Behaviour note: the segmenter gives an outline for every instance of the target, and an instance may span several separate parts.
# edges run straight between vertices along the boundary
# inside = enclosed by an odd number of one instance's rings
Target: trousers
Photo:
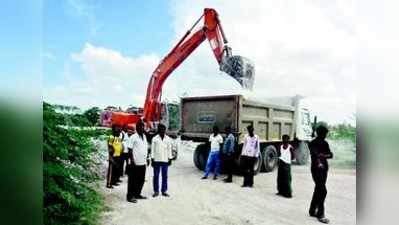
[[[210,151],[209,154],[205,170],[205,176],[207,177],[211,171],[212,169],[213,171],[215,176],[218,176],[220,173],[220,158],[219,151]]]
[[[254,182],[254,166],[257,159],[256,157],[242,156],[241,155],[240,164],[241,166],[244,179],[243,180],[243,186],[253,186]]]
[[[161,192],[163,193],[167,192],[168,184],[168,163],[166,162],[154,162],[153,165],[154,174],[153,177],[153,189],[155,193],[158,193],[159,191],[159,177],[160,171],[162,176],[162,181]]]
[[[327,193],[326,184],[328,171],[324,169],[321,169],[315,168],[311,170],[313,181],[314,179],[315,186],[312,199],[310,206],[309,213],[313,215],[315,215],[320,218],[325,216],[325,212],[324,203]]]
[[[141,195],[141,192],[145,181],[146,165],[130,165],[128,171],[128,185],[127,198],[128,200],[134,197],[135,198]]]

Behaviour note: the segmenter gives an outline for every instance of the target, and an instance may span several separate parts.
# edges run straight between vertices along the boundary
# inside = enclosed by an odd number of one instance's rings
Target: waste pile
[[[221,64],[220,63],[221,67],[220,69],[225,72],[236,80],[241,84],[241,86],[247,89],[252,89],[253,87],[255,71],[255,67],[253,62],[247,58],[240,56],[236,56],[226,57],[226,58]]]

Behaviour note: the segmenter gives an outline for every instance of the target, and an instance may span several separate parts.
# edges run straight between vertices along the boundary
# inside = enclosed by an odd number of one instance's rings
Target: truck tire
[[[172,160],[176,160],[178,157],[178,148],[177,144],[174,143],[172,146]]]
[[[266,172],[270,172],[273,171],[277,164],[277,151],[274,145],[269,145],[265,148],[264,152],[263,161],[264,168]]]
[[[303,141],[300,141],[298,146],[295,150],[294,154],[296,161],[295,159],[296,164],[303,165],[307,164],[309,160],[309,156],[310,154],[307,142]]]
[[[204,144],[201,144],[196,147],[196,148],[193,155],[193,160],[196,167],[200,170],[204,170],[206,165],[207,156],[206,147]]]

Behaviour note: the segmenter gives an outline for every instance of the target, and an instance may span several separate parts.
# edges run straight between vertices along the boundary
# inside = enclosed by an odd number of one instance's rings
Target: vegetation
[[[356,143],[356,127],[353,126],[349,124],[337,124],[339,125],[331,126],[329,127],[330,131],[329,136],[330,139],[336,139],[334,140],[341,139],[346,139],[352,141]]]
[[[344,123],[333,125],[332,126],[323,121],[319,121],[313,128],[314,130],[318,126],[322,125],[323,126],[328,127],[329,130],[328,137],[331,140],[347,140],[356,143],[356,127],[350,124]]]
[[[76,126],[85,126],[90,125],[93,120],[91,121],[84,115],[68,115],[57,113],[52,105],[45,103],[43,105],[43,183],[44,189],[43,200],[44,224],[68,224],[85,225],[96,224],[99,213],[103,206],[101,197],[94,189],[94,184],[99,178],[91,168],[94,162],[91,156],[97,152],[90,139],[103,133],[104,131],[69,129],[64,128],[59,125]]]
[[[322,125],[328,127],[329,131],[327,139],[331,149],[334,154],[333,160],[330,160],[330,164],[332,167],[339,168],[353,169],[356,168],[356,127],[349,124],[344,123],[336,125],[329,125],[323,121],[319,121],[314,129],[318,126]]]
[[[170,103],[169,105],[168,103],[169,119],[169,129],[172,130],[178,130],[180,126],[179,127],[180,119],[180,105],[177,103]]]
[[[83,114],[90,123],[93,126],[98,125],[101,111],[100,108],[96,107],[92,107],[83,113]]]

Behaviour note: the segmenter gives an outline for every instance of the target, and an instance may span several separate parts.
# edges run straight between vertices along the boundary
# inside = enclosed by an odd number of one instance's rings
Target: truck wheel
[[[263,161],[264,167],[266,172],[271,172],[276,167],[277,163],[277,152],[276,148],[272,145],[268,145],[265,150],[264,152]]]
[[[174,142],[172,145],[172,160],[176,160],[178,156],[178,147],[176,143]]]
[[[172,160],[177,160],[178,156],[178,152],[176,151],[172,151]]]
[[[206,147],[205,145],[201,144],[202,145],[198,145],[195,150],[193,156],[193,160],[195,165],[199,170],[203,170],[205,169],[207,157],[205,149]]]
[[[296,164],[303,165],[307,164],[309,160],[309,154],[310,154],[307,142],[303,141],[300,141],[298,146],[295,150],[295,151],[294,155],[296,160],[295,159]]]

